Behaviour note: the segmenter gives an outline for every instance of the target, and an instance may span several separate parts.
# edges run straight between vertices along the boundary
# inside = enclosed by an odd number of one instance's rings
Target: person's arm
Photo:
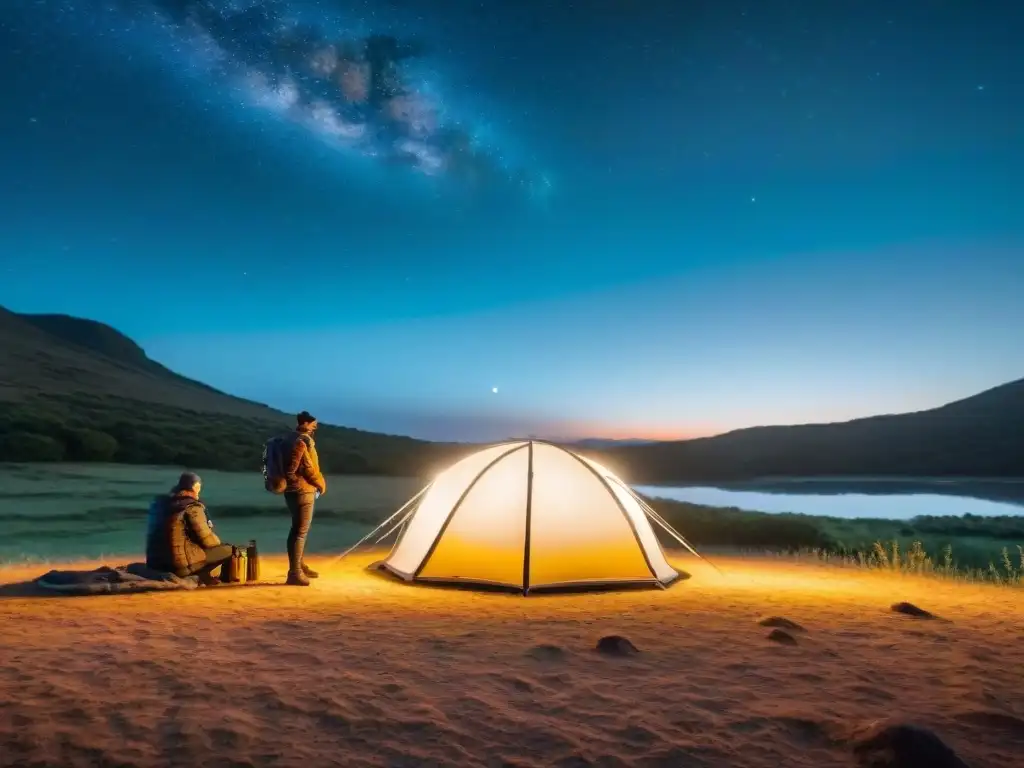
[[[189,505],[185,512],[185,518],[187,529],[192,540],[204,549],[209,549],[222,543],[209,524],[204,505],[197,503]]]
[[[311,484],[315,486],[321,495],[326,494],[326,481],[319,467],[319,463],[315,451],[307,451],[308,473],[307,478]]]

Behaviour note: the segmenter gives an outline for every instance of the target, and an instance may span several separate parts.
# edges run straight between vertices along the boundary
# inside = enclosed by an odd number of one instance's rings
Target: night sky
[[[1024,375],[1024,4],[910,0],[692,0],[413,0],[256,3],[248,0],[5,0],[0,5],[0,303],[16,311],[69,313],[108,322],[136,340],[160,363],[222,389],[291,411],[307,408],[328,422],[437,439],[491,440],[511,435],[685,437],[752,425],[834,420],[931,407]]]

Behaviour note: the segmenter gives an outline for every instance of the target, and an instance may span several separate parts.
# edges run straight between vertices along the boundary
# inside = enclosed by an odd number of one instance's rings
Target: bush
[[[68,431],[67,440],[67,459],[75,461],[90,462],[111,462],[118,453],[119,445],[118,440],[105,432],[89,429],[74,429]]]
[[[0,435],[0,460],[14,462],[59,462],[65,458],[65,445],[57,439],[49,436],[23,431],[14,431]]]
[[[839,544],[811,518],[797,515],[755,513],[736,509],[714,508],[658,499],[648,501],[669,523],[695,546],[713,546],[793,550],[821,548],[836,548]]]
[[[120,463],[187,466],[196,468],[257,471],[264,442],[272,436],[289,431],[294,422],[284,413],[279,421],[194,411],[184,408],[83,392],[69,395],[40,395],[19,403],[0,403],[0,434],[25,433],[48,437],[60,445],[61,458],[55,459],[54,444],[32,449],[46,458],[28,459],[24,449],[11,445],[0,461],[51,461],[63,459],[82,461],[112,461]],[[323,470],[334,473],[409,476],[427,476],[467,451],[468,447],[431,444],[408,438],[371,433],[323,424],[317,434],[317,444]]]

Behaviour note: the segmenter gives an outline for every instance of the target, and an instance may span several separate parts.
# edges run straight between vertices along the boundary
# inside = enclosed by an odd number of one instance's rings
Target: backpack
[[[292,435],[273,437],[264,444],[262,459],[262,471],[264,478],[265,490],[275,494],[281,494],[285,492],[287,485],[287,481],[285,469],[294,444]],[[312,447],[311,439],[306,435],[299,435],[298,439],[302,440],[308,448]]]
[[[290,447],[288,439],[283,436],[277,436],[267,441],[264,445],[262,456],[262,467],[265,489],[271,493],[280,494],[284,492],[287,486],[287,479],[285,475],[286,457],[289,452]]]
[[[173,520],[169,518],[170,510],[170,498],[166,495],[161,495],[154,498],[149,507],[147,513],[146,560],[152,567],[164,568],[172,561],[174,557],[168,531],[169,527],[176,524],[184,514],[185,508],[181,507],[176,512]]]
[[[151,548],[161,540],[163,529],[163,521],[165,514],[167,500],[167,496],[158,496],[150,503],[147,513],[147,550]]]

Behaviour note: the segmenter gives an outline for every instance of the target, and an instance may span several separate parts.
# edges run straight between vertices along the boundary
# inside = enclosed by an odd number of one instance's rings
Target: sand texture
[[[774,560],[722,560],[723,577],[691,559],[673,560],[693,576],[666,591],[524,597],[402,585],[362,570],[371,557],[360,555],[333,566],[313,559],[323,574],[313,588],[261,587],[82,598],[24,596],[8,585],[0,598],[0,766],[693,766],[1020,765],[1024,747],[1024,590],[947,583]],[[39,575],[46,567],[0,571],[6,585]],[[890,609],[897,602],[911,603],[935,615],[928,619]],[[283,559],[264,561],[265,575],[283,577]],[[891,725],[916,725],[925,731],[884,730]],[[894,750],[904,756],[881,763]]]

